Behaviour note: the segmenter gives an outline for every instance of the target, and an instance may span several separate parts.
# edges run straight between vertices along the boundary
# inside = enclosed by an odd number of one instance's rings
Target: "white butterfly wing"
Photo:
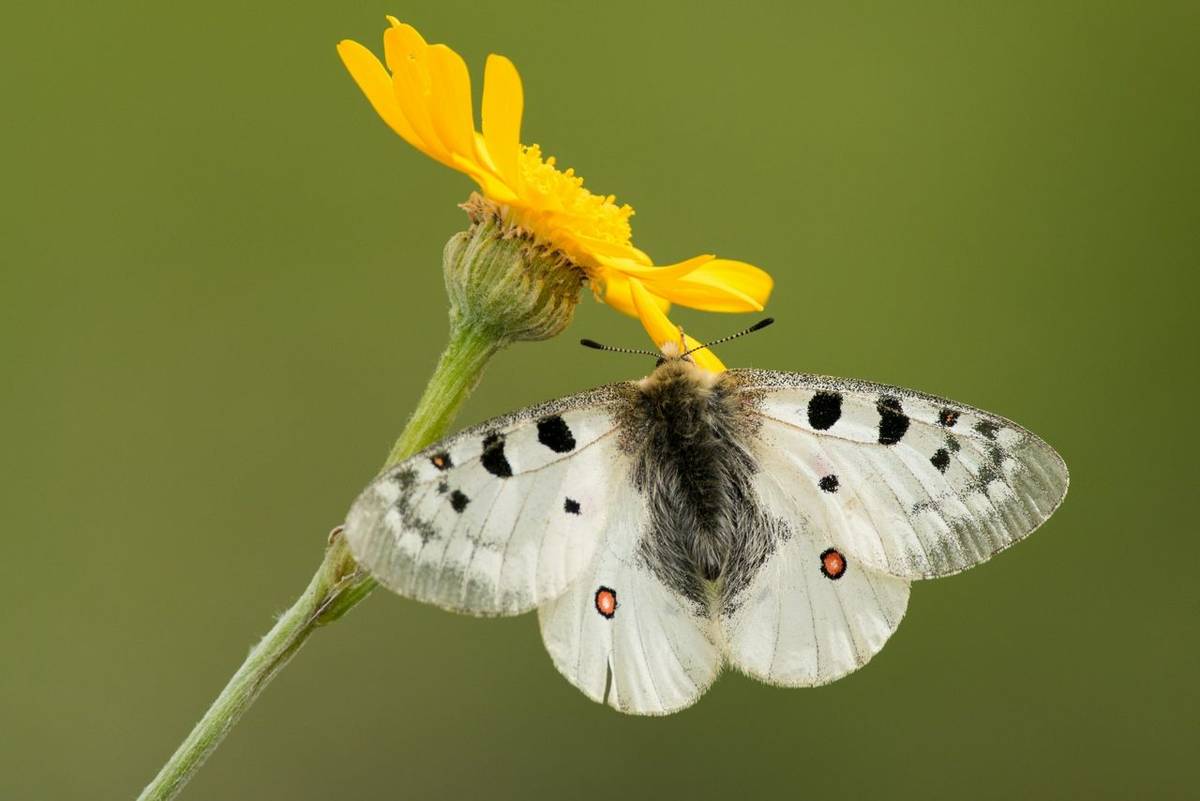
[[[613,405],[618,390],[606,387],[493,419],[441,442],[384,472],[358,497],[347,517],[344,533],[354,558],[385,586],[402,595],[455,611],[484,615],[518,615],[564,592],[573,579],[590,563],[613,504],[614,476],[628,473],[627,459],[620,454]]]
[[[911,580],[950,574],[979,563],[1027,535],[1050,516],[1066,494],[1067,468],[1048,444],[1012,422],[958,403],[894,387],[802,374],[739,370],[729,373],[751,417],[747,445],[755,467],[752,492],[772,534],[738,561],[747,572],[712,597],[706,609],[659,578],[646,545],[651,516],[631,474],[638,443],[622,441],[631,386],[610,386],[493,420],[446,440],[381,475],[355,502],[344,532],[356,560],[393,591],[454,610],[479,614],[516,614],[538,606],[543,640],[558,670],[589,697],[631,714],[667,714],[692,704],[716,678],[724,661],[763,681],[795,687],[828,683],[862,666],[879,651],[904,617]]]
[[[953,574],[982,562],[1029,534],[1050,516],[1064,498],[1069,480],[1065,464],[1052,448],[1030,432],[1008,420],[959,403],[895,387],[821,376],[764,371],[733,370],[762,422],[756,442],[760,458],[769,462],[777,480],[787,480],[789,491],[817,531],[825,532],[852,562],[904,579],[923,579]]]
[[[720,615],[727,655],[731,665],[759,680],[782,686],[814,686],[829,683],[865,665],[883,646],[902,620],[909,598],[909,582],[869,568],[840,553],[823,520],[813,518],[804,498],[794,493],[788,480],[788,462],[772,463],[779,458],[768,450],[755,481],[755,493],[769,515],[779,520],[780,535],[775,548],[748,586],[734,599],[733,610]]]
[[[594,561],[565,594],[538,609],[544,643],[558,670],[588,697],[626,713],[658,715],[671,713],[694,703],[717,678],[723,659],[712,621],[698,615],[692,604],[659,581],[638,551],[647,517],[643,501],[623,475],[621,492]]]

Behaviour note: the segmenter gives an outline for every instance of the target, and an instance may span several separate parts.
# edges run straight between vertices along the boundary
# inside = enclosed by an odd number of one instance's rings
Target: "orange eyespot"
[[[831,548],[826,550],[820,555],[821,565],[821,571],[824,576],[832,580],[838,579],[845,573],[847,565],[845,559],[841,553],[835,549]]]
[[[594,601],[595,607],[599,614],[609,620],[614,617],[617,606],[617,602],[615,590],[601,585],[597,590],[595,594]]]

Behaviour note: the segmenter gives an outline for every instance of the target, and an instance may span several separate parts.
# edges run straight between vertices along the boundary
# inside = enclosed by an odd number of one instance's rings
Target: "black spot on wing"
[[[979,489],[986,493],[986,487],[991,482],[1000,479],[1000,473],[991,465],[986,464],[981,465],[976,475],[976,483]]]
[[[402,491],[408,491],[412,489],[415,483],[416,477],[416,472],[410,467],[401,470],[393,475],[391,480],[395,481]]]
[[[808,420],[811,427],[818,430],[827,430],[838,421],[841,415],[842,396],[838,393],[821,391],[813,395],[808,404],[807,411]]]
[[[556,453],[566,453],[576,448],[576,442],[569,427],[561,416],[554,415],[542,419],[537,422],[539,442]]]
[[[461,514],[470,502],[469,498],[459,490],[455,489],[450,495],[450,503],[455,512]]]
[[[415,489],[415,471],[410,468],[406,468],[394,476],[400,485],[401,491],[399,496],[393,505],[400,517],[403,528],[415,532],[424,544],[439,536],[437,531],[430,520],[420,517],[412,507],[412,496]]]
[[[938,418],[938,423],[945,428],[951,428],[956,424],[960,416],[960,412],[947,408],[945,408],[940,411]]]
[[[992,422],[987,420],[980,420],[975,426],[975,430],[990,440],[994,440],[999,429],[999,426]]]
[[[445,494],[449,491],[449,487],[448,483],[444,479],[438,483],[436,489],[439,494]]]
[[[482,443],[481,463],[488,472],[498,477],[505,478],[512,476],[512,470],[504,451],[504,437],[498,433],[493,432],[485,437]]]
[[[895,444],[900,441],[909,428],[910,420],[903,412],[899,399],[889,396],[883,396],[877,403],[877,410],[880,416],[878,432],[878,440],[880,444],[889,445]]]
[[[579,502],[569,497],[567,497],[564,502],[564,512],[575,515],[579,515],[581,512],[581,507]]]
[[[832,473],[821,478],[818,483],[820,489],[828,493],[835,493],[839,486],[839,481],[837,476]]]
[[[931,464],[941,473],[945,473],[950,463],[950,454],[945,448],[941,448],[934,453],[930,460]]]

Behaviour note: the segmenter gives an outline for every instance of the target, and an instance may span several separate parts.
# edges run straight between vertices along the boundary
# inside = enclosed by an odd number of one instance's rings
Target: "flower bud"
[[[450,238],[445,247],[443,259],[446,286],[451,308],[452,323],[484,330],[497,341],[510,342],[548,339],[562,332],[571,321],[586,275],[560,252],[546,247],[521,228],[504,222],[500,206],[474,193],[464,207],[471,219],[471,228]]]

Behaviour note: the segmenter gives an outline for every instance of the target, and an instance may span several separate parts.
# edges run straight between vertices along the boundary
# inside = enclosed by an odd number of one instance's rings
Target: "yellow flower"
[[[596,296],[620,311],[638,316],[657,346],[680,340],[680,331],[666,315],[671,303],[709,311],[736,312],[761,310],[773,286],[768,273],[747,263],[700,255],[672,265],[658,266],[631,242],[631,206],[617,204],[614,197],[591,194],[572,169],[559,170],[553,157],[543,157],[539,145],[523,146],[519,140],[524,96],[516,67],[504,56],[490,55],[486,63],[482,101],[482,133],[475,129],[470,79],[465,62],[455,51],[442,44],[429,45],[414,28],[389,17],[390,26],[384,33],[385,68],[368,49],[349,39],[337,45],[342,61],[382,119],[407,142],[430,157],[472,178],[490,203],[492,212],[507,226],[518,228],[549,248],[558,251],[585,275]],[[699,365],[715,371],[725,369],[717,357],[703,349],[692,356]],[[699,344],[686,336],[688,348]]]

